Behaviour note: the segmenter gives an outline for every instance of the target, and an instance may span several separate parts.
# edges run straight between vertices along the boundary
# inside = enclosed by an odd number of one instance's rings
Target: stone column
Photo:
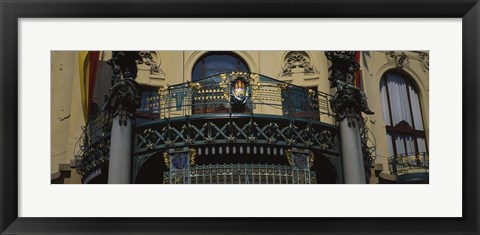
[[[365,184],[366,180],[364,166],[360,136],[359,131],[357,120],[353,120],[357,127],[348,127],[348,120],[344,119],[340,124],[340,128],[342,151],[344,179],[345,183],[350,184]]]
[[[111,133],[110,152],[109,168],[108,179],[108,184],[128,184],[131,182],[132,156],[131,146],[132,144],[132,129],[131,120],[127,120],[127,125],[120,125],[120,116],[116,116],[113,120]]]
[[[113,68],[112,81],[112,87],[107,101],[104,108],[108,110],[110,115],[113,119],[112,123],[110,147],[108,182],[110,184],[130,184],[132,181],[132,163],[133,159],[132,154],[132,122],[136,110],[140,106],[141,96],[141,92],[138,83],[134,80],[136,76],[137,72],[136,64],[139,59],[138,52],[112,52],[112,58],[107,62]]]
[[[325,52],[326,57],[333,63],[329,69],[331,72],[329,79],[332,88],[336,88],[336,92],[330,102],[332,110],[335,112],[335,118],[340,128],[342,149],[342,158],[345,184],[366,184],[366,177],[363,158],[362,143],[359,128],[359,123],[362,119],[361,112],[369,115],[374,114],[368,107],[364,93],[357,88],[353,84],[355,76],[354,74],[359,68],[359,63],[354,59],[355,51],[332,51],[330,52]]]

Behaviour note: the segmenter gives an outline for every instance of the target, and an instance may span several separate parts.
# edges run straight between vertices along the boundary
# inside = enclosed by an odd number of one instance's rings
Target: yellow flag
[[[89,59],[89,51],[80,51],[78,52],[79,60],[79,69],[81,94],[82,108],[85,122],[86,120],[87,122],[88,108],[88,103],[89,77],[88,79],[89,73],[89,68],[90,64]]]

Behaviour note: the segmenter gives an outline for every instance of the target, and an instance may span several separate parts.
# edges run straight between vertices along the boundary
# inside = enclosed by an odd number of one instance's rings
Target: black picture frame
[[[1,154],[0,161],[0,234],[11,234],[41,233],[45,234],[94,233],[128,234],[133,233],[160,233],[169,234],[202,233],[207,234],[226,233],[251,234],[276,233],[299,234],[305,233],[318,234],[389,234],[393,233],[412,234],[423,234],[427,233],[440,234],[478,234],[480,230],[478,222],[479,205],[478,200],[479,182],[478,140],[479,70],[479,39],[480,5],[477,0],[419,0],[407,1],[395,0],[391,1],[379,0],[302,0],[298,1],[270,0],[251,1],[191,0],[136,1],[132,0],[113,1],[71,0],[0,0],[1,34],[0,125],[1,136],[0,147]],[[462,87],[463,109],[463,163],[463,218],[457,218],[30,218],[18,217],[18,166],[17,162],[18,148],[18,38],[18,18],[38,18],[36,17],[97,18],[149,17],[321,17],[350,18],[354,17],[423,18],[462,18],[463,55],[463,83]]]

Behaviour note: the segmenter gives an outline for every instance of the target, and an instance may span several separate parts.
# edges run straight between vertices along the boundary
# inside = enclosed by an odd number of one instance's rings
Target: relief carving
[[[161,68],[161,62],[156,55],[157,54],[153,51],[140,51],[139,54],[142,58],[142,59],[140,62],[141,65],[142,63],[150,67],[150,75],[165,75],[164,71]]]
[[[402,69],[409,66],[409,59],[407,55],[403,52],[393,51],[387,51],[386,54],[387,61],[392,62],[394,62],[395,66],[398,68]]]
[[[294,51],[296,52],[293,52],[289,53],[285,59],[285,63],[282,67],[281,69],[280,76],[290,76],[295,73],[312,74],[318,73],[315,67],[310,63],[310,59],[308,55],[304,52]]]

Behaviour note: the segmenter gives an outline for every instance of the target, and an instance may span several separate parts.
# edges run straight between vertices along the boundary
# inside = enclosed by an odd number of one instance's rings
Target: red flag
[[[95,78],[99,60],[99,51],[78,51],[79,61],[79,75],[80,80],[81,94],[83,113],[85,121],[87,121],[88,117],[92,110],[93,91],[95,84]]]
[[[95,86],[96,74],[98,68],[99,56],[99,51],[91,51],[89,54],[90,59],[89,62],[89,78],[88,86],[89,84],[88,95],[88,113],[89,115],[92,111],[92,107],[93,107],[92,103],[94,90]]]
[[[356,87],[360,89],[362,89],[361,78],[361,73],[360,69],[356,71],[355,72],[355,80],[354,82]],[[362,52],[358,51],[354,53],[356,54],[355,55],[354,58],[356,62],[360,65],[360,53]]]

